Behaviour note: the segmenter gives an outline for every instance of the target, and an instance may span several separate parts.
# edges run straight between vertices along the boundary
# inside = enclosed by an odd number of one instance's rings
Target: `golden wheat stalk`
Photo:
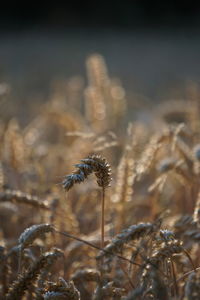
[[[75,165],[77,169],[71,174],[66,176],[64,179],[62,183],[65,190],[68,191],[72,188],[74,184],[83,182],[88,176],[89,175],[94,172],[97,179],[97,183],[102,189],[101,213],[101,243],[102,249],[104,246],[104,226],[105,222],[104,218],[105,214],[105,188],[109,186],[111,179],[111,170],[110,166],[106,160],[106,159],[98,155],[91,155],[84,159],[82,159],[80,164]]]

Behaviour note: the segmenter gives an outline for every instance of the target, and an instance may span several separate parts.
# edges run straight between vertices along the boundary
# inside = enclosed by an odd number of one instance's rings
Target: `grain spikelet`
[[[132,200],[133,192],[133,185],[135,180],[136,174],[135,169],[136,165],[134,159],[127,157],[126,152],[122,157],[119,163],[117,170],[117,178],[115,186],[115,190],[114,194],[111,199],[112,202],[116,204],[116,209],[119,217],[118,226],[118,230],[121,230],[122,226],[125,226],[126,222],[126,203],[131,201]]]
[[[140,224],[130,226],[130,227],[124,230],[119,234],[114,237],[111,242],[103,249],[106,251],[100,251],[99,256],[98,254],[97,259],[99,259],[104,256],[110,256],[112,252],[114,254],[121,251],[124,245],[125,244],[131,241],[136,240],[147,235],[149,235],[155,231],[156,229],[156,225],[151,223],[138,223]],[[108,253],[105,252],[107,251]]]
[[[94,129],[94,130],[98,132],[103,132],[106,128],[107,130],[108,126],[106,120],[106,105],[105,105],[103,96],[97,88],[89,86],[85,91],[85,103],[86,108],[85,109],[86,113],[86,117]]]
[[[56,284],[52,283],[50,283],[47,289],[48,291],[45,292],[44,296],[44,300],[80,300],[80,294],[78,290],[76,288],[73,282],[74,281],[68,281],[66,282],[63,278],[59,278],[58,282]]]
[[[83,163],[76,165],[77,169],[78,170],[74,171],[71,175],[66,176],[62,183],[65,190],[68,191],[72,188],[75,183],[80,183],[84,181],[87,177],[89,175],[94,172],[97,178],[97,184],[101,187],[105,187],[109,186],[111,179],[111,169],[105,158],[101,158],[103,157],[96,155],[92,155],[80,161]]]
[[[150,260],[154,263],[156,264],[161,262],[166,258],[170,258],[175,254],[179,254],[183,252],[184,250],[182,246],[182,242],[181,242],[178,240],[170,240],[169,242],[165,243],[165,242],[160,245],[159,248],[155,249],[152,256]]]
[[[135,170],[135,164],[134,160],[123,155],[120,161],[117,171],[117,177],[115,194],[113,195],[112,200],[115,203],[124,203],[121,205],[125,205],[125,202],[127,202],[131,201],[133,192],[133,185],[135,177],[134,168]]]
[[[126,94],[124,89],[121,85],[120,81],[118,80],[111,80],[110,85],[110,98],[112,113],[115,119],[115,124],[117,124],[116,121],[119,120],[120,120],[120,118],[124,116],[125,112],[126,112],[127,106]]]
[[[138,163],[137,168],[137,179],[140,180],[143,175],[149,172],[151,168],[154,163],[156,155],[161,145],[160,138],[156,135],[152,137],[149,143],[142,154],[141,158]]]
[[[86,61],[88,75],[89,83],[93,86],[101,87],[102,86],[106,83],[107,83],[108,79],[107,68],[104,59],[101,55],[97,54],[93,54],[88,58],[87,63]]]
[[[109,82],[106,65],[104,60],[102,56],[97,54],[94,54],[88,58],[86,63],[89,82],[89,87],[85,91],[85,107],[86,117],[94,128],[96,130],[101,132],[105,130],[108,126],[107,121],[108,123],[107,116],[107,108],[105,100],[105,91],[107,90]]]
[[[17,279],[17,280],[13,282],[9,289],[8,293],[6,296],[6,300],[19,300],[24,295],[25,291],[29,288],[30,284],[33,284],[37,279],[42,270],[51,265],[60,257],[62,256],[62,252],[58,249],[54,248],[51,252],[47,252],[41,255],[39,259],[35,262],[33,266],[28,269],[24,274],[20,274]]]
[[[149,173],[152,167],[155,163],[157,154],[161,147],[164,143],[168,143],[171,141],[173,142],[174,137],[176,142],[176,138],[177,132],[179,133],[179,131],[177,131],[177,127],[170,126],[170,127],[165,130],[162,134],[157,134],[153,136],[143,152],[137,167],[137,177],[139,181],[145,173],[146,174]],[[184,153],[186,156],[185,152]],[[185,155],[184,158],[186,157]]]
[[[85,89],[85,107],[86,117],[90,123],[93,128],[98,132],[103,132],[111,128],[115,128],[117,124],[121,119],[126,109],[126,105],[125,92],[118,80],[112,80],[109,78],[105,62],[102,56],[96,54],[89,57],[87,61],[87,70],[89,82],[89,86]]]
[[[25,230],[20,236],[18,240],[18,243],[22,251],[25,247],[26,248],[31,245],[36,238],[41,237],[46,233],[52,232],[54,231],[54,227],[52,225],[48,224],[41,224],[37,225],[33,225],[30,227],[25,229]]]
[[[49,206],[47,201],[41,201],[37,196],[33,196],[29,194],[16,190],[7,190],[0,192],[0,201],[4,202],[5,201],[12,201],[16,202],[20,204],[25,204],[30,205],[37,208],[45,209],[49,209]]]

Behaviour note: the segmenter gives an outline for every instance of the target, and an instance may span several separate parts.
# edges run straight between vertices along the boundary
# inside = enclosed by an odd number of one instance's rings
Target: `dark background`
[[[49,2],[43,1],[27,1],[23,3],[16,1],[7,1],[7,3],[1,3],[0,18],[1,31],[6,30],[28,29],[38,27],[48,28],[51,27],[77,27],[98,27],[105,28],[107,27],[131,29],[145,27],[167,27],[165,28],[200,26],[200,2],[181,0],[183,1],[162,1],[140,0],[124,1],[116,0],[102,1],[88,0],[86,1],[65,1],[64,3],[56,1]]]
[[[120,78],[130,103],[135,101],[140,103],[142,98],[150,104],[171,99],[185,98],[188,82],[193,81],[200,82],[200,1],[168,1],[134,0],[126,1],[112,0],[102,1],[90,0],[81,2],[72,0],[63,2],[29,1],[24,3],[17,1],[2,2],[0,6],[0,82],[7,82],[11,87],[11,95],[13,111],[13,115],[22,114],[24,119],[24,111],[30,111],[35,103],[46,101],[51,97],[52,87],[55,81],[64,81],[78,75],[83,78],[84,86],[88,85],[85,62],[87,57],[94,53],[100,53],[105,59],[110,76]]]

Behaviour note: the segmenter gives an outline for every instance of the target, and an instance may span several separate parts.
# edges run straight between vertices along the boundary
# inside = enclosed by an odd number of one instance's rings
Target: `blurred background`
[[[34,2],[1,4],[0,17],[0,82],[6,82],[11,86],[12,99],[16,99],[18,103],[23,104],[23,109],[28,109],[32,101],[43,101],[48,98],[56,82],[77,76],[82,76],[83,82],[87,82],[85,67],[85,60],[90,54],[99,53],[105,58],[110,76],[120,78],[123,86],[127,92],[127,98],[131,103],[132,94],[137,95],[138,99],[145,102],[159,101],[171,98],[183,98],[188,81],[198,81],[200,77],[199,58],[200,54],[200,3],[192,1],[150,1],[146,0],[124,1],[88,1],[67,1],[63,3],[41,1],[38,5]],[[13,110],[18,111],[17,106]],[[20,111],[24,116],[24,110]]]

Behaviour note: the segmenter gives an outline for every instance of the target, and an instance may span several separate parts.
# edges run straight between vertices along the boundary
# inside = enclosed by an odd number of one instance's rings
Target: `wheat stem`
[[[104,239],[105,231],[104,233],[105,225],[105,189],[106,188],[102,187],[102,196],[101,211],[101,248],[104,248]]]

